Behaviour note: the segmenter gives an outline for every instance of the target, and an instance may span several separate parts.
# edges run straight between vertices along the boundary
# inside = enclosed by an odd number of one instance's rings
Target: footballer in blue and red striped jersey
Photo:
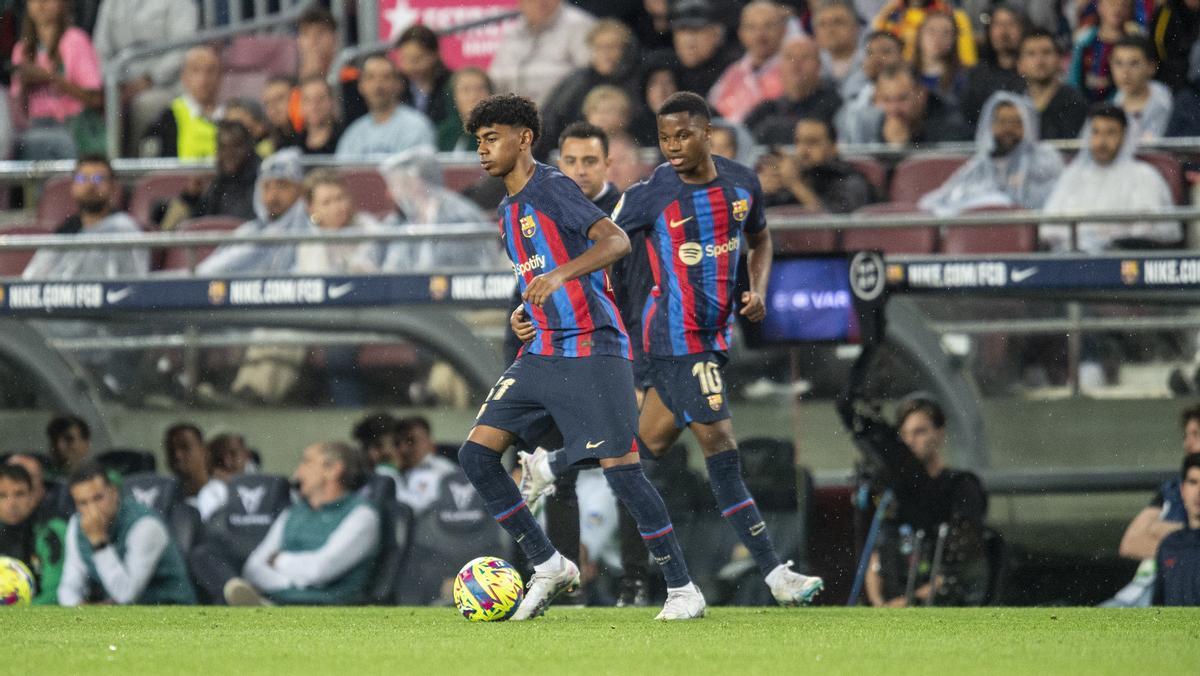
[[[756,176],[749,168],[711,153],[711,112],[702,96],[680,91],[665,100],[656,115],[660,150],[668,160],[645,181],[629,189],[614,211],[613,220],[627,233],[644,231],[655,284],[644,310],[643,338],[650,382],[643,399],[638,429],[642,447],[659,456],[676,441],[684,428],[691,429],[703,452],[716,504],[756,563],[775,600],[784,605],[808,604],[824,585],[820,578],[801,575],[781,561],[769,538],[768,530],[744,481],[721,373],[726,358],[734,309],[748,320],[757,323],[767,315],[764,300],[772,259],[772,244],[763,213],[762,192]],[[750,287],[735,298],[738,262],[745,252]]]
[[[512,264],[522,294],[533,279],[558,267],[579,256],[593,245],[587,234],[591,225],[608,216],[585,196],[576,183],[552,167],[538,162],[532,177],[518,194],[505,197],[498,208],[502,241]],[[550,301],[539,307],[525,301],[524,307],[536,330],[536,337],[523,348],[529,353],[547,356],[577,357],[608,355],[632,359],[631,347],[619,314],[606,273],[601,269],[567,282],[550,296]]]
[[[705,185],[686,184],[670,164],[660,165],[647,180],[630,187],[614,213],[616,223],[629,234],[645,229],[650,265],[655,285],[643,309],[642,342],[646,353],[659,356],[682,356],[705,352],[728,350],[735,303],[734,291],[743,233],[758,233],[766,229],[760,185],[752,169],[725,158],[713,156],[718,176]]]
[[[488,394],[459,453],[459,463],[500,526],[511,535],[534,569],[527,593],[511,619],[519,622],[541,615],[556,596],[580,586],[579,567],[557,551],[528,508],[575,464],[589,459],[602,467],[608,485],[634,517],[648,549],[663,569],[669,598],[658,620],[698,619],[706,614],[703,595],[692,582],[663,501],[642,470],[636,437],[637,413],[629,343],[603,270],[630,252],[628,236],[585,196],[577,184],[557,170],[536,162],[531,153],[541,128],[535,103],[518,95],[497,95],[484,100],[473,108],[464,127],[477,141],[481,167],[490,175],[503,179],[508,196],[499,207],[501,235],[521,287],[522,308],[534,325],[528,344]],[[520,491],[500,463],[500,457],[515,441],[535,442],[555,424],[562,433],[564,448],[552,455],[544,449],[520,454],[522,485]]]

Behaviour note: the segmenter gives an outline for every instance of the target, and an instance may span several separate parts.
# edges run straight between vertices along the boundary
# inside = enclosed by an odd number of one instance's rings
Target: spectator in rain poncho
[[[303,173],[300,162],[300,151],[293,147],[277,152],[262,162],[255,187],[254,208],[257,218],[245,223],[231,234],[232,240],[248,235],[285,234],[307,234],[317,232],[306,212],[302,196]],[[297,248],[296,244],[270,245],[251,243],[239,243],[235,241],[221,246],[197,266],[196,271],[201,276],[236,274],[284,273],[290,271],[295,264]]]
[[[1045,213],[1156,211],[1170,208],[1173,204],[1170,188],[1160,174],[1150,165],[1135,159],[1136,143],[1135,130],[1121,109],[1109,104],[1098,104],[1092,110],[1085,128],[1081,150],[1061,175],[1044,206]],[[1094,254],[1109,249],[1152,248],[1177,244],[1183,239],[1179,222],[1112,223],[1078,223],[1076,232],[1077,250]],[[1041,225],[1038,235],[1044,245],[1053,251],[1071,250],[1070,226],[1065,225]]]
[[[382,164],[380,170],[396,203],[396,211],[385,219],[384,224],[403,232],[436,234],[439,224],[478,224],[484,229],[493,222],[469,200],[443,186],[441,169],[433,149],[425,146],[394,155]],[[494,237],[467,239],[439,239],[438,238],[395,240],[387,246],[381,268],[388,272],[424,272],[454,268],[483,269],[501,269],[504,262]]]
[[[976,132],[976,153],[937,189],[921,198],[918,206],[939,215],[952,215],[975,208],[994,206],[1012,206],[1040,210],[1063,169],[1062,160],[1057,150],[1047,144],[1039,143],[1037,120],[1027,99],[1008,92],[996,92],[985,103]]]
[[[85,157],[77,162],[70,193],[79,211],[65,220],[55,232],[61,235],[127,235],[141,233],[140,229],[129,213],[113,211],[112,201],[119,188],[108,161],[102,157]],[[57,279],[139,277],[147,274],[149,266],[148,250],[132,248],[96,248],[92,249],[42,249],[37,251],[21,275],[26,279]]]

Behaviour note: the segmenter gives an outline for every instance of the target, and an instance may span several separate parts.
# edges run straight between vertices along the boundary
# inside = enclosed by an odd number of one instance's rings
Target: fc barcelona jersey
[[[505,197],[498,208],[501,236],[522,293],[533,279],[554,269],[582,254],[593,245],[587,234],[592,225],[608,216],[588,199],[574,182],[552,167],[537,162],[534,174],[518,194]],[[629,339],[621,321],[605,271],[601,269],[567,282],[540,307],[525,302],[525,310],[536,330],[536,337],[522,349],[533,354],[568,357],[606,355],[632,358]]]
[[[630,188],[614,211],[614,221],[629,233],[645,230],[647,251],[654,283],[642,313],[642,342],[648,355],[677,356],[728,349],[735,302],[734,292],[743,233],[758,233],[766,228],[760,183],[750,168],[714,155],[718,178],[705,185],[684,183],[669,164],[661,164],[648,179]]]

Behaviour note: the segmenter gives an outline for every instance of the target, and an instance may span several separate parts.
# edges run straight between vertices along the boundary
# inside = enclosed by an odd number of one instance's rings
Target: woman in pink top
[[[86,109],[100,109],[103,104],[101,68],[94,49],[85,31],[68,26],[67,0],[28,0],[20,40],[13,50],[12,59],[14,70],[10,92],[28,122],[29,129],[22,137],[19,151],[22,157],[33,159],[75,156],[72,125]]]

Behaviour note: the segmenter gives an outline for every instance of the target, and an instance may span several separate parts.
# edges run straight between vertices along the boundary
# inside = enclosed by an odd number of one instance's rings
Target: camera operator
[[[938,605],[980,605],[985,599],[988,578],[983,543],[987,496],[979,478],[971,472],[946,467],[943,452],[945,441],[945,416],[940,406],[930,398],[912,395],[899,405],[894,426],[881,415],[877,404],[865,396],[868,372],[877,348],[866,345],[851,372],[849,382],[838,403],[838,412],[864,457],[858,468],[860,491],[867,498],[857,508],[865,512],[889,489],[894,497],[885,514],[865,578],[868,598],[875,607],[902,607],[920,602]],[[937,575],[932,571],[941,525],[947,525]]]

